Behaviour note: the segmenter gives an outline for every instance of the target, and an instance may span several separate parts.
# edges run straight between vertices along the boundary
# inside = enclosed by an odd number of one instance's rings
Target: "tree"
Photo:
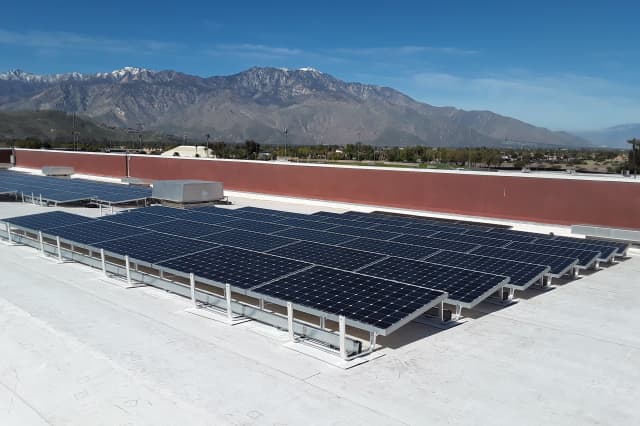
[[[246,140],[245,142],[245,146],[247,159],[256,159],[260,151],[260,145],[254,141],[252,140]]]
[[[634,138],[627,141],[631,146],[631,150],[628,155],[628,160],[629,170],[633,170],[635,175],[637,175],[638,170],[640,167],[640,139]]]

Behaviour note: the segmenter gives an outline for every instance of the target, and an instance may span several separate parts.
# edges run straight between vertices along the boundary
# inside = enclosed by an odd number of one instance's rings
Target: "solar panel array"
[[[103,249],[111,256],[128,256],[134,261],[184,276],[193,273],[202,281],[214,285],[230,284],[234,290],[281,302],[292,302],[301,310],[329,315],[345,315],[352,324],[367,324],[383,334],[443,300],[463,307],[473,307],[504,286],[523,290],[546,275],[557,276],[569,272],[577,265],[587,267],[597,259],[626,251],[625,245],[603,241],[572,239],[464,224],[351,212],[344,214],[326,212],[310,215],[250,207],[233,210],[210,206],[188,209],[153,206],[95,219],[57,212],[6,219],[13,226],[43,233],[89,249]]]
[[[14,192],[21,196],[32,197],[45,201],[59,203],[66,203],[90,200],[107,204],[131,202],[151,198],[151,190],[148,188],[83,180],[42,176],[4,170],[0,170],[0,181],[7,192]]]

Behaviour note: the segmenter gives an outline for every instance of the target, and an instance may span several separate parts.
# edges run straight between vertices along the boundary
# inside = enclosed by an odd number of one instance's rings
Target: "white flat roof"
[[[286,334],[254,321],[232,326],[187,313],[190,301],[151,287],[124,289],[92,268],[77,264],[58,264],[40,257],[34,248],[0,244],[0,424],[217,424],[358,424],[379,425],[434,424],[640,424],[636,402],[640,397],[640,294],[637,278],[640,274],[640,253],[633,249],[630,259],[544,292],[534,289],[522,293],[520,302],[505,309],[484,303],[465,313],[472,319],[456,327],[443,331],[413,322],[390,336],[378,340],[385,356],[345,371],[285,347]],[[279,201],[233,196],[234,207],[245,205],[310,212],[327,208]],[[0,203],[0,218],[52,210],[21,203]],[[66,209],[83,214],[98,215],[98,209]]]

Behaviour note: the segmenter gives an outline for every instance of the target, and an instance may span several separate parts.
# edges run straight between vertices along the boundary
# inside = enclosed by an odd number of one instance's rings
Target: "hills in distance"
[[[292,70],[273,68],[252,68],[234,75],[203,78],[174,71],[151,71],[146,69],[127,67],[110,73],[37,75],[21,71],[0,73],[0,112],[47,111],[75,112],[91,120],[96,134],[106,138],[124,128],[137,128],[139,122],[144,124],[144,129],[158,134],[185,135],[191,140],[203,140],[205,134],[211,134],[211,139],[237,143],[252,138],[260,143],[282,143],[284,127],[288,129],[288,142],[295,144],[346,144],[358,141],[369,144],[387,146],[420,145],[453,147],[468,146],[495,146],[518,147],[524,145],[578,147],[591,146],[587,140],[569,133],[553,131],[487,111],[467,111],[449,107],[438,107],[418,102],[394,89],[366,84],[346,82],[311,68]],[[44,137],[42,134],[26,135],[24,125],[20,131],[13,130],[14,135]],[[12,131],[0,128],[0,138]],[[44,136],[51,136],[46,124]]]

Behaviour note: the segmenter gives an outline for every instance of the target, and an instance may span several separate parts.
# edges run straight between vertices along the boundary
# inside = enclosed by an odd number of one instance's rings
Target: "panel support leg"
[[[196,307],[197,308],[196,294],[195,291],[195,277],[193,273],[189,273],[190,287],[190,297],[192,302],[195,308]]]
[[[455,308],[455,313],[454,320],[456,321],[460,320],[461,317],[462,307],[461,305],[456,305]]]
[[[296,340],[295,339],[293,325],[293,307],[291,302],[287,302],[287,310],[288,332],[289,338],[292,342]]]
[[[514,288],[510,288],[508,294],[507,299],[508,301],[512,301],[514,299],[515,295],[515,290]]]
[[[369,352],[373,352],[375,349],[376,345],[377,333],[372,331],[370,332],[369,351]]]
[[[101,268],[104,275],[107,276],[106,263],[104,251],[105,250],[101,248],[100,250]]]
[[[504,287],[501,287],[499,290],[499,297],[500,301],[504,301]]]
[[[444,302],[442,301],[439,305],[438,309],[439,313],[440,322],[443,323],[445,322],[444,315]]]
[[[41,231],[38,231],[38,237],[41,254],[43,256],[45,256],[44,245],[43,236]]]
[[[319,325],[322,330],[324,330],[326,328],[325,324],[326,320],[325,316],[320,316],[320,321]]]
[[[346,347],[346,320],[344,316],[340,315],[339,318],[339,338],[340,352],[340,356],[343,360],[347,358]]]
[[[262,299],[259,299],[259,306],[260,310],[264,310],[264,299],[260,298]]]
[[[130,264],[130,260],[128,255],[126,255],[125,258],[125,264],[126,276],[127,284],[130,285],[131,285],[131,277]]]
[[[63,258],[62,254],[60,238],[59,236],[56,236],[57,253],[58,257],[58,262],[62,263],[63,262]]]
[[[12,233],[10,224],[7,221],[6,225],[6,229],[8,237],[8,240],[9,244],[13,244],[12,237]]]
[[[225,284],[225,293],[227,312],[227,318],[230,324],[232,322],[233,318],[232,308],[231,301],[231,288],[229,284]]]

